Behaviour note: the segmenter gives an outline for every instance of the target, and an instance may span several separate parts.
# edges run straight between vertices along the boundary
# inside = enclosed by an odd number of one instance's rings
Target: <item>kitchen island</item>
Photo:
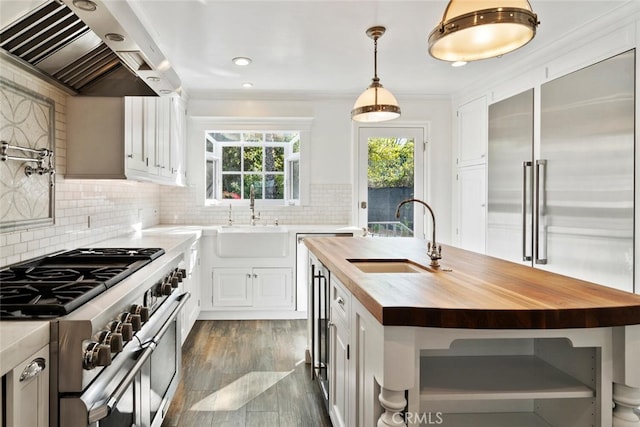
[[[443,247],[443,258],[438,269],[430,267],[425,242],[419,239],[331,238],[312,238],[304,241],[310,251],[330,272],[330,379],[329,407],[335,424],[372,426],[414,425],[477,426],[640,426],[637,408],[640,404],[640,296],[447,246]]]

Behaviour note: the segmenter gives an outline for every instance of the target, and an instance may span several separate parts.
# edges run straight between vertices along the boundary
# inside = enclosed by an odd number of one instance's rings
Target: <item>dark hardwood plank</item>
[[[310,378],[310,367],[303,362],[306,343],[306,320],[252,320],[248,321],[197,321],[183,346],[182,365],[182,379],[162,427],[248,426],[291,427],[330,427],[331,424],[318,387]]]

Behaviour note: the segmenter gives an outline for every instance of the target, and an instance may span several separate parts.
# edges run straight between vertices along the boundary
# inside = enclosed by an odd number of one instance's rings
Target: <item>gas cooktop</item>
[[[165,251],[160,248],[82,248],[34,259],[16,264],[0,271],[0,319],[30,319],[58,317],[67,314],[119,282],[162,255]]]

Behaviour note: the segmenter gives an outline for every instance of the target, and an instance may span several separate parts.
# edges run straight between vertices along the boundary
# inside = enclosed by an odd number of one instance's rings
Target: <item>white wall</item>
[[[310,179],[309,188],[311,195],[308,203],[298,207],[262,207],[261,212],[269,218],[277,217],[283,224],[337,224],[352,225],[358,199],[353,194],[355,187],[353,175],[355,132],[356,128],[350,118],[350,113],[355,97],[322,98],[307,100],[273,100],[265,99],[243,100],[221,100],[199,99],[193,95],[188,105],[189,126],[188,137],[188,173],[189,187],[169,189],[163,192],[161,203],[161,222],[171,224],[221,224],[227,220],[228,205],[204,207],[201,184],[204,174],[202,159],[203,153],[203,133],[196,121],[206,117],[249,118],[289,118],[304,117],[312,119],[311,140],[305,148],[310,151],[303,153],[303,167],[308,167]],[[428,176],[427,190],[438,218],[438,232],[443,242],[449,242],[451,226],[451,104],[448,98],[428,98],[398,97],[402,110],[402,118],[389,122],[396,126],[406,122],[426,122],[430,124]],[[234,211],[234,221],[248,223],[248,210]]]

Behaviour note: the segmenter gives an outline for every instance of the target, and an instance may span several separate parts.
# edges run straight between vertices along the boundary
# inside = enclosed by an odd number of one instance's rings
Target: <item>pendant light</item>
[[[394,119],[400,116],[401,112],[396,99],[391,92],[383,87],[377,75],[377,41],[386,31],[385,27],[379,26],[369,28],[365,33],[374,40],[374,76],[371,84],[357,99],[351,112],[351,118],[356,121],[365,122],[380,122]]]
[[[536,15],[527,0],[450,0],[444,12],[442,20],[430,34],[428,40],[430,55],[435,58],[447,61],[471,61],[496,57],[520,48],[532,40],[536,33],[536,28],[539,23]]]

